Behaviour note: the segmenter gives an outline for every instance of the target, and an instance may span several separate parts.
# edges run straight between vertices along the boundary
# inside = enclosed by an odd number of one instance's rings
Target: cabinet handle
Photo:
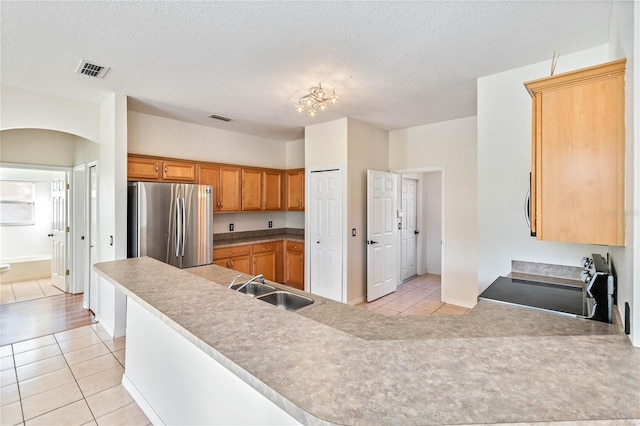
[[[167,166],[165,163],[164,168],[164,172],[166,175],[167,171]]]
[[[156,162],[155,167],[155,171],[157,174],[158,170],[158,165]]]
[[[234,261],[230,260],[230,268],[234,267],[233,266],[233,262]]]

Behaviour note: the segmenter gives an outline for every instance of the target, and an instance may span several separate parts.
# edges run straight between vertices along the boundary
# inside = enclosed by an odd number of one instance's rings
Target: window
[[[2,180],[0,183],[0,225],[34,225],[35,187],[35,182],[11,180]]]

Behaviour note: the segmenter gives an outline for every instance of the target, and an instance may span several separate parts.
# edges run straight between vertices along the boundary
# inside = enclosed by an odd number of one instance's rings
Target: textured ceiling
[[[304,126],[349,116],[389,131],[476,114],[476,78],[550,59],[554,50],[566,54],[607,43],[611,1],[541,1],[323,2],[160,2],[107,1],[51,2],[0,2],[1,34],[1,84],[72,98],[96,102],[112,91],[130,96],[129,109],[278,140],[302,139]],[[293,111],[296,100],[319,82],[339,95],[341,102],[314,118]],[[93,79],[74,73],[81,58],[112,67],[104,80]],[[235,121],[226,123],[206,118],[210,113],[235,117]]]

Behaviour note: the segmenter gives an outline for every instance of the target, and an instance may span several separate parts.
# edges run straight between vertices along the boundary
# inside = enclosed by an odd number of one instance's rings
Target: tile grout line
[[[40,414],[39,415],[29,419],[27,419],[24,412],[22,395],[20,389],[20,383],[17,377],[17,368],[15,362],[15,353],[13,349],[13,344],[11,344],[12,350],[12,355],[14,363],[14,373],[16,376],[16,386],[17,384],[20,406],[23,420],[22,424],[26,424],[27,420],[31,420],[32,420],[50,413],[73,404],[82,400],[84,401],[91,414],[93,421],[97,423],[97,418],[92,410],[90,405],[87,400],[87,397],[80,386],[78,382],[79,379],[77,378],[70,365],[60,344],[61,343],[55,335],[58,333],[54,333],[50,335],[52,335],[64,360],[66,365],[70,372],[76,385],[80,391],[82,398],[68,403],[61,406]],[[85,327],[89,327],[92,333],[98,337],[103,345],[109,350],[109,354],[114,357],[117,363],[124,368],[109,346],[106,345],[102,339],[98,336],[96,331],[90,326],[92,325],[82,326]],[[103,414],[103,416],[111,413],[123,407],[120,407]],[[100,393],[119,385],[115,385],[108,388],[102,390],[96,394]],[[90,377],[96,374],[99,374],[100,372],[93,374],[85,377]],[[52,390],[61,387],[57,386],[54,388],[50,390]],[[89,359],[90,360],[98,357],[94,357]],[[54,371],[61,370],[58,369]],[[33,377],[38,377],[43,375]],[[84,348],[80,348],[79,350]]]

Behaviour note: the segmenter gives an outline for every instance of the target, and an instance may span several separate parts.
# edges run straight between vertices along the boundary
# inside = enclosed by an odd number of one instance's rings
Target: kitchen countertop
[[[95,268],[103,276],[191,342],[304,424],[455,424],[626,419],[640,419],[640,350],[632,346],[616,325],[564,317],[523,308],[482,301],[465,316],[389,317],[314,296],[323,302],[295,313],[287,312],[223,287],[238,273],[215,265],[180,270],[149,258],[137,258],[97,264]]]

